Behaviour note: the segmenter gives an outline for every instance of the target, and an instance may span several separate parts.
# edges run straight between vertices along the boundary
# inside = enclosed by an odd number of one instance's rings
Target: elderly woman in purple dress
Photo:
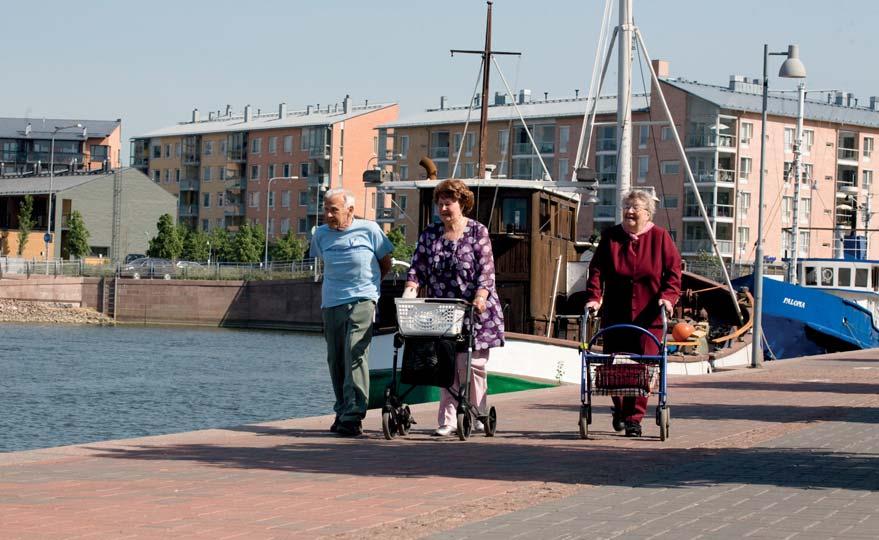
[[[463,299],[473,303],[475,313],[473,334],[475,343],[471,363],[470,401],[481,411],[485,411],[487,390],[486,367],[490,348],[504,346],[504,320],[495,285],[494,263],[489,233],[484,225],[465,216],[473,209],[474,195],[462,181],[449,179],[442,182],[435,188],[433,198],[437,206],[441,222],[429,225],[420,235],[405,284],[404,297],[415,297],[419,286],[425,287],[427,297]],[[448,436],[455,431],[457,402],[451,393],[458,391],[459,383],[466,376],[467,353],[457,353],[455,380],[450,390],[442,389],[438,415],[438,428],[433,435]],[[483,430],[478,420],[474,426],[475,431]]]

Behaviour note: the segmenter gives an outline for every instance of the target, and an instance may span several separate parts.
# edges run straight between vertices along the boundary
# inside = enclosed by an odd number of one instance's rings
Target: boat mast
[[[491,38],[492,6],[493,2],[490,0],[487,3],[487,11],[484,52],[483,51],[482,93],[480,102],[481,108],[479,132],[478,166],[477,173],[477,177],[481,178],[485,173],[486,140],[489,92],[489,85],[491,57]]]
[[[619,9],[618,75],[617,114],[617,124],[618,128],[617,139],[618,143],[617,178],[617,202],[621,201],[623,194],[631,190],[631,157],[632,153],[631,144],[632,135],[631,124],[631,110],[632,88],[631,80],[632,68],[633,21],[632,8],[632,0],[620,0]],[[617,221],[622,222],[622,205],[617,205]]]
[[[804,112],[805,84],[801,81],[798,87],[798,112],[794,145],[794,159],[790,173],[793,177],[794,185],[792,207],[791,252],[787,280],[790,284],[798,284],[797,268],[799,245],[799,206],[802,172],[802,152]]]

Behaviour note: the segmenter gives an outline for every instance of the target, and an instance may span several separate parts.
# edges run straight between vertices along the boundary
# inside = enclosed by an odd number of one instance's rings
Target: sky
[[[292,110],[315,104],[337,103],[348,93],[356,103],[399,102],[402,117],[439,105],[440,96],[448,96],[451,105],[469,102],[479,67],[478,56],[450,56],[449,49],[479,49],[483,48],[486,4],[483,0],[389,0],[373,1],[225,0],[79,1],[45,0],[4,4],[0,46],[4,52],[0,89],[0,116],[12,117],[123,120],[123,163],[128,164],[128,139],[191,118],[192,109],[198,107],[204,116],[229,104],[239,113],[246,104],[269,112],[285,101]],[[796,42],[808,73],[807,88],[850,90],[864,106],[872,95],[879,96],[879,40],[874,36],[879,6],[875,0],[734,0],[634,0],[634,15],[651,57],[670,61],[671,75],[710,84],[726,85],[731,74],[761,76],[763,42],[777,52]],[[573,97],[575,87],[585,96],[593,66],[604,0],[494,0],[493,49],[522,52],[521,58],[500,57],[503,72],[513,89],[530,88],[534,98]],[[794,89],[795,81],[776,78],[781,58],[770,58],[771,88]],[[493,72],[491,94],[504,88]],[[634,91],[644,91],[635,65]],[[615,61],[608,75],[615,82]]]

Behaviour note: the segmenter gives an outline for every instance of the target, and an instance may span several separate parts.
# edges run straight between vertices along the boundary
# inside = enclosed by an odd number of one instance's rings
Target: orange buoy
[[[686,322],[680,322],[675,324],[672,330],[672,336],[675,341],[687,341],[696,329],[692,325]]]

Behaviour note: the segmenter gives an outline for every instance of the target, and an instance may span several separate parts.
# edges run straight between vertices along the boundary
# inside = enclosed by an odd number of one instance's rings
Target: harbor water
[[[322,335],[291,332],[167,327],[96,327],[2,324],[0,330],[0,452],[4,452],[230,426],[279,419],[332,413],[332,393],[325,361],[325,345]]]

